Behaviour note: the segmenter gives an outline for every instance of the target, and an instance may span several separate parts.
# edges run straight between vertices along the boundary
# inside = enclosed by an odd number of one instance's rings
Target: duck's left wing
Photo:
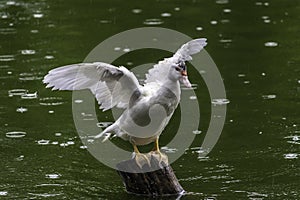
[[[83,63],[70,65],[57,68],[52,70],[44,77],[43,82],[47,84],[46,88],[53,87],[52,90],[76,90],[89,89],[95,96],[100,106],[100,109],[106,110],[110,109],[115,106],[122,108],[126,108],[133,93],[139,91],[140,86],[137,79],[134,74],[124,67],[116,67],[110,64],[99,62],[93,63]]]

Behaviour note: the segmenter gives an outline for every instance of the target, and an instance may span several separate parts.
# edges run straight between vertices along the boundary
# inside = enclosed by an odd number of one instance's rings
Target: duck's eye
[[[175,68],[176,71],[180,71],[182,69],[178,67],[175,67]]]

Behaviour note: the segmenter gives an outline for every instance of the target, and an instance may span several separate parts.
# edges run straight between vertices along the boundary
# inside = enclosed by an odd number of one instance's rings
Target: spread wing
[[[100,109],[106,110],[110,109],[115,106],[122,108],[126,108],[131,96],[135,91],[139,90],[139,84],[137,79],[134,74],[124,67],[116,67],[112,65],[106,63],[98,62],[93,63],[86,63],[76,64],[60,67],[52,70],[44,77],[43,82],[47,84],[46,88],[53,87],[52,90],[76,90],[89,89],[95,96],[100,106]]]
[[[162,61],[161,61],[148,71],[145,82],[146,84],[152,82],[159,82],[164,81],[168,74],[171,66],[182,61],[187,61],[192,60],[192,59],[191,55],[195,54],[201,51],[206,44],[206,38],[200,38],[198,39],[192,40],[181,46],[177,51],[171,58],[167,58]]]

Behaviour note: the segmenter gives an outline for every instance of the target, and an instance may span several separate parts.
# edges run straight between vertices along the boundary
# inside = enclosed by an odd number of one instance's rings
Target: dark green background
[[[164,22],[158,26],[177,30],[194,38],[203,37],[209,38],[206,49],[217,65],[223,77],[229,102],[226,122],[220,140],[206,159],[197,159],[197,153],[192,149],[188,149],[184,155],[172,165],[183,187],[189,192],[183,199],[300,199],[299,180],[300,176],[299,161],[299,137],[300,47],[300,1],[296,0],[255,1],[221,0],[214,1],[202,0],[173,1],[169,0],[153,1],[148,0],[142,1],[53,0],[35,1],[1,1],[0,6],[0,161],[0,198],[17,199],[39,199],[47,197],[53,199],[140,199],[125,193],[121,180],[113,169],[106,167],[91,156],[82,146],[73,123],[70,92],[53,92],[42,84],[41,79],[50,69],[67,64],[82,62],[89,52],[102,41],[111,36],[125,30],[146,26],[145,20],[156,18]],[[210,100],[205,84],[200,80],[196,91],[201,109],[201,132],[192,147],[199,147],[206,132],[210,117]],[[131,68],[125,64],[130,61],[135,65],[150,62],[156,62],[169,54],[165,52],[147,50],[124,56],[116,62]],[[38,98],[33,100],[23,100],[19,97],[8,97],[8,90],[23,88],[33,92],[38,91]],[[60,97],[61,106],[44,106],[40,104],[46,97]],[[6,138],[6,133],[12,131],[25,131],[27,136],[20,138]],[[167,133],[176,131],[176,116],[167,129]],[[36,50],[34,55],[23,55],[22,50]],[[265,42],[275,42],[279,45],[273,47],[266,47]],[[20,113],[15,110],[20,107],[27,108],[28,112]],[[164,136],[161,141],[162,145],[172,138]],[[197,80],[191,70],[189,75],[192,82]],[[43,140],[50,140],[48,145],[38,144]],[[142,9],[140,14],[133,13],[132,9]],[[161,13],[171,13],[171,17],[162,17]],[[275,99],[269,99],[264,95],[276,95]],[[74,141],[68,146],[63,146],[67,141]],[[294,159],[288,159],[287,155],[293,155]],[[38,19],[37,13],[44,14]],[[50,55],[54,59],[44,59]],[[56,137],[57,131],[63,134]],[[101,111],[97,117],[101,120]],[[218,21],[215,25],[210,21]],[[197,27],[204,28],[200,32]],[[49,110],[55,111],[50,115]],[[54,178],[51,174],[59,175]]]

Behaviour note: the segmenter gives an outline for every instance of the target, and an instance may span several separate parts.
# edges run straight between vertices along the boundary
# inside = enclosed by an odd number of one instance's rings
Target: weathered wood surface
[[[179,195],[185,193],[182,187],[179,183],[170,165],[163,162],[161,164],[156,156],[152,156],[150,161],[151,167],[147,164],[141,168],[137,165],[135,160],[133,159],[121,162],[117,166],[118,170],[117,171],[121,177],[125,186],[127,192],[140,195],[151,196],[160,196],[175,195]]]

